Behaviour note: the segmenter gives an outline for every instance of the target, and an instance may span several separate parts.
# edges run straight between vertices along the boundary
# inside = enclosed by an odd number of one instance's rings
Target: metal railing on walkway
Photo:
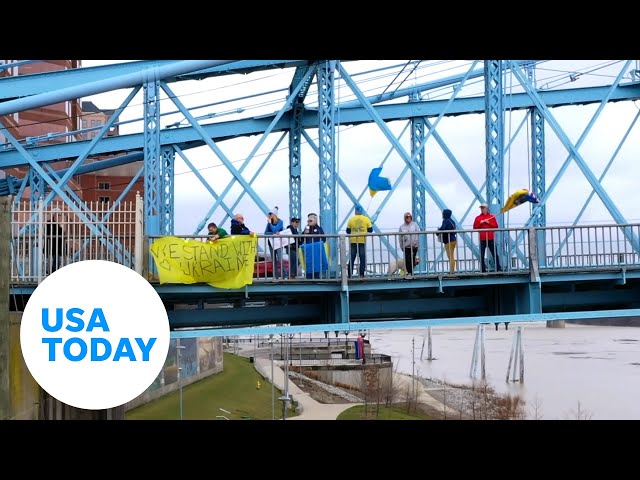
[[[462,229],[449,232],[457,234],[454,242],[443,243],[441,232],[430,230],[410,233],[396,232],[357,234],[256,236],[258,251],[254,263],[254,283],[313,282],[339,282],[439,277],[452,275],[464,277],[485,274],[527,274],[533,277],[545,273],[568,271],[628,270],[640,268],[640,255],[638,243],[640,224],[610,225],[600,225],[506,228],[487,230]],[[55,269],[76,261],[95,259],[115,261],[146,275],[152,283],[159,280],[153,274],[153,260],[148,253],[158,236],[143,236],[143,203],[139,194],[135,202],[123,202],[113,205],[101,202],[88,203],[74,211],[61,201],[47,205],[22,202],[14,205],[11,246],[11,283],[16,284],[37,284]],[[181,238],[206,241],[207,236],[177,235]],[[145,265],[150,266],[150,272],[143,272]]]

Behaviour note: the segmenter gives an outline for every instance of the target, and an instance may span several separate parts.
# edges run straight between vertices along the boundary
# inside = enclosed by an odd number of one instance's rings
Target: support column
[[[162,160],[161,167],[160,187],[162,192],[161,199],[161,206],[160,233],[163,235],[174,235],[174,168],[175,152],[174,147],[162,147],[161,156]]]
[[[162,183],[162,161],[160,147],[160,98],[160,88],[159,81],[145,83],[144,89],[144,213],[144,235],[157,235],[161,233],[163,191],[161,187]],[[151,279],[157,275],[154,261],[150,258],[147,263],[149,267],[148,274]]]
[[[424,144],[425,134],[425,119],[422,117],[411,119],[411,153],[416,169],[426,176],[425,169],[425,148]],[[412,174],[412,209],[413,219],[419,227],[420,231],[426,230],[426,194],[425,187],[413,171]],[[426,240],[422,234],[419,239],[419,250],[418,255],[422,260],[418,269],[423,269],[422,264],[426,272],[428,263]],[[418,93],[412,95],[410,101],[414,102],[420,100]]]
[[[319,135],[319,182],[320,204],[319,213],[322,226],[326,234],[336,234],[338,229],[337,192],[337,180],[335,154],[335,121],[334,117],[335,109],[334,77],[336,61],[324,61],[319,64],[317,73],[318,83]],[[334,276],[337,271],[337,241],[328,239],[330,250],[330,275]]]
[[[10,347],[9,304],[10,257],[11,253],[10,249],[11,229],[11,197],[4,196],[0,198],[0,421],[7,419],[11,416],[10,393],[10,377],[9,355]]]
[[[160,136],[160,107],[159,96],[160,92],[159,81],[146,83],[144,87],[144,176],[145,216],[144,220],[145,234],[156,235],[160,233],[160,219],[162,192],[160,187],[161,183]]]
[[[485,60],[484,65],[485,88],[486,167],[487,195],[487,202],[491,213],[498,216],[503,205],[504,193],[504,123],[503,100],[503,79],[502,75],[503,65],[501,60]],[[510,260],[504,257],[504,252],[508,251],[508,245],[503,241],[509,237],[497,232],[495,236],[496,249],[501,261],[502,268],[507,268]],[[500,227],[505,227],[504,223],[498,218]]]
[[[290,217],[297,217],[302,219],[301,196],[301,151],[302,125],[301,121],[304,108],[303,104],[297,103],[293,105],[289,134],[289,207]],[[306,223],[301,221],[303,227]]]
[[[546,193],[545,151],[544,117],[537,107],[533,107],[531,111],[531,157],[532,163],[531,168],[532,188],[533,192],[541,201]],[[539,266],[543,268],[546,264],[546,237],[544,229],[537,232],[538,257]],[[546,226],[546,207],[544,204],[539,207],[531,220],[531,225],[535,227],[541,227]]]

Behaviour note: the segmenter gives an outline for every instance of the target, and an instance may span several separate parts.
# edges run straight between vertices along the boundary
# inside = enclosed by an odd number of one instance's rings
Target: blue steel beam
[[[309,304],[295,304],[281,305],[277,304],[258,308],[252,307],[209,309],[169,310],[168,315],[171,328],[215,327],[232,325],[237,326],[245,324],[262,324],[267,323],[273,318],[277,318],[279,323],[301,322],[311,322],[320,321],[322,314],[321,309]],[[442,296],[428,299],[410,299],[402,298],[388,299],[374,302],[360,301],[352,302],[349,307],[352,319],[377,318],[386,318],[405,315],[408,310],[414,315],[443,314],[447,311],[466,311],[473,312],[487,307],[487,297],[480,295],[472,296],[456,297],[455,307],[452,308],[452,298]]]
[[[0,71],[3,71],[8,69],[13,68],[32,63],[37,63],[43,61],[41,60],[23,60],[21,61],[17,61],[11,62],[1,61],[0,66]]]
[[[421,181],[425,188],[440,210],[446,209],[446,205],[439,196],[435,190],[427,180],[423,173],[418,170],[415,166],[412,158],[399,143],[372,105],[367,102],[366,98],[347,72],[346,73],[339,63],[338,66],[342,77],[355,94],[362,102],[365,109],[380,128],[383,133],[395,148],[396,150],[410,168],[415,176]],[[477,246],[469,239],[467,234],[460,234],[464,238],[466,244],[470,245],[474,252],[477,251]],[[455,222],[455,216],[452,217]],[[461,88],[460,84],[457,88]]]
[[[301,185],[301,155],[302,123],[301,121],[304,110],[304,102],[314,78],[312,73],[312,76],[307,77],[303,86],[298,92],[296,100],[292,105],[291,120],[289,131],[289,209],[290,217],[294,217],[301,218],[302,212]],[[289,92],[292,92],[305,76],[306,68],[297,67],[294,74],[291,85],[289,87]]]
[[[182,60],[146,60],[91,67],[87,67],[49,72],[0,78],[0,101],[31,96],[84,84],[110,80],[124,75],[137,74],[180,64]],[[228,74],[244,74],[269,68],[287,68],[303,66],[307,64],[308,60],[237,60],[227,61],[214,66],[174,73],[162,77],[168,82],[199,79]],[[145,83],[145,79],[136,83]],[[86,95],[82,95],[74,98],[80,98]]]
[[[178,154],[194,174],[196,177],[214,198],[215,199],[219,198],[217,194],[202,175],[194,165],[190,161],[188,158],[180,148],[176,146],[173,146]],[[233,207],[229,208],[224,202],[221,202],[222,208],[226,211],[228,215],[233,216]],[[219,225],[221,225],[225,222],[220,222]],[[207,217],[206,221],[210,220]]]
[[[134,185],[142,175],[144,171],[144,167],[143,165],[132,178],[127,185],[114,202],[107,212],[105,212],[99,220],[95,220],[99,223],[103,225],[110,217],[115,210],[117,206],[119,206]],[[78,261],[82,252],[87,247],[94,235],[90,232],[90,236],[86,239],[81,247],[74,254],[72,262]]]
[[[545,198],[546,194],[545,142],[544,125],[544,118],[537,108],[534,106],[531,110],[531,166],[532,188],[535,195],[540,199]],[[536,226],[546,226],[546,206],[543,204],[539,210],[532,217],[531,225]]]
[[[639,110],[633,120],[617,147],[598,180],[601,184],[618,154],[624,144],[635,124],[640,117],[640,110]],[[586,210],[591,200],[595,194],[595,190],[592,190],[582,207],[575,220],[573,223],[574,226],[577,225],[582,216]],[[573,233],[575,229],[569,229],[565,237],[560,244],[554,255],[554,259],[557,258],[560,253]]]
[[[354,322],[335,324],[326,324],[287,326],[270,326],[229,328],[191,329],[171,331],[171,338],[188,338],[257,335],[321,332],[331,330],[333,325],[341,331],[377,330],[398,329],[410,329],[423,328],[431,326],[448,326],[469,325],[503,323],[507,322],[511,324],[581,319],[582,320],[594,320],[606,318],[616,318],[640,316],[640,309],[622,309],[618,310],[585,311],[508,315],[498,315],[471,317],[461,317],[426,319]]]
[[[470,79],[482,77],[484,74],[484,68],[474,69],[475,65],[478,61],[474,61],[471,71],[465,74],[459,74],[435,80],[393,91],[367,97],[371,104],[375,104],[407,96],[412,96],[419,93],[428,91],[451,85],[456,85],[461,82],[465,82]],[[343,102],[339,104],[340,109],[344,109],[361,106],[358,100]],[[532,61],[526,61],[514,60],[515,65],[523,62],[529,63]],[[537,62],[542,63],[543,61]]]
[[[368,186],[364,187],[356,200],[346,186],[341,187],[348,193],[353,203],[349,208],[338,228],[340,232],[344,226],[348,221],[355,209],[355,205],[360,203],[362,199],[368,191]],[[378,167],[382,168],[394,150],[394,146],[391,146]],[[405,126],[396,138],[400,140],[406,131],[410,126],[410,122],[405,125]],[[374,231],[381,233],[377,228],[374,223]],[[339,177],[338,180],[341,186],[344,184]],[[311,139],[307,136],[309,143],[312,143]],[[408,171],[408,166],[404,168]]]
[[[427,118],[422,119],[422,132],[419,139],[416,139],[415,126],[413,123],[411,140],[412,152],[411,159],[417,159],[424,156],[424,146],[430,137],[437,132],[437,126],[445,113],[457,96],[468,77],[464,76],[459,83],[454,89],[453,95],[451,96],[426,135],[424,135],[424,123],[428,122]],[[410,166],[407,164],[392,186],[391,191],[387,192],[384,198],[371,220],[375,222],[377,218],[406,173]],[[415,174],[412,174],[412,197],[413,207],[415,210],[416,194],[420,193],[423,196],[422,203],[425,204],[425,188]],[[426,174],[423,158],[422,162],[416,161],[415,166],[424,177]],[[420,257],[426,259],[426,246],[423,242],[420,247]],[[422,224],[417,223],[422,231],[426,230],[425,218],[422,218]],[[470,68],[468,74],[472,72],[477,62],[474,62]],[[418,142],[418,148],[416,148],[416,142]],[[416,217],[416,213],[414,213],[414,220]],[[418,193],[417,188],[420,190]]]
[[[248,165],[269,134],[272,133],[276,125],[285,114],[285,110],[291,107],[299,91],[303,88],[307,78],[313,74],[314,68],[308,68],[307,72],[298,85],[289,95],[283,106],[280,110],[272,119],[264,131],[262,136],[237,171],[219,148],[210,138],[206,137],[206,132],[176,98],[174,103],[182,110],[186,118],[188,118],[209,147],[215,152],[228,169],[233,175],[233,177],[218,199],[207,213],[205,219],[210,218],[213,213],[230,190],[234,185],[236,180],[239,181],[266,216],[270,209],[261,199],[248,184],[241,174]],[[196,234],[204,228],[205,220],[199,224],[196,230]],[[176,97],[172,93],[171,97]]]
[[[75,85],[0,103],[0,116],[41,107],[123,88],[133,87],[175,75],[188,73],[212,66],[230,63],[230,61],[218,61],[207,60],[203,61],[178,61],[168,65],[152,68],[107,79],[79,85]]]
[[[76,158],[71,166],[65,172],[61,177],[60,185],[65,185],[90,154],[95,145],[106,135],[112,125],[119,117],[123,110],[127,107],[138,91],[139,87],[135,87],[129,94],[123,102],[120,107],[117,108],[111,116],[105,123],[83,152]],[[45,205],[49,203],[55,195],[52,193],[45,198]]]
[[[301,184],[301,142],[303,129],[301,119],[304,109],[303,104],[295,104],[292,109],[291,122],[289,130],[289,207],[290,217],[294,217],[301,218],[302,213]]]
[[[101,229],[92,224],[95,218],[93,212],[89,211],[83,203],[76,204],[65,192],[60,185],[66,184],[61,180],[59,185],[32,157],[8,130],[5,135],[18,151],[29,161],[31,168],[35,170],[51,188],[52,191],[45,199],[43,204],[47,204],[57,194],[63,202],[67,204],[86,225],[90,232],[95,233],[99,238],[100,242],[108,248],[112,248],[112,245],[103,237]],[[27,225],[32,224],[37,214],[32,215]]]
[[[161,233],[165,235],[174,235],[174,171],[175,149],[172,147],[163,147],[161,150],[161,195],[160,199],[162,220],[161,223]]]
[[[36,205],[37,202],[42,198],[44,198],[46,183],[42,176],[32,167],[30,167],[28,173],[28,183],[30,187],[30,201],[32,205]]]
[[[578,151],[579,145],[574,146],[548,109],[538,94],[532,87],[528,80],[515,68],[513,73],[537,106],[543,114],[549,125],[554,131],[564,145],[570,152],[570,158],[573,158],[577,165],[598,195],[607,209],[610,213],[617,224],[622,225],[627,223],[623,216],[586,163]],[[636,252],[640,251],[640,243],[635,233],[625,228],[625,235],[630,242]],[[621,71],[616,83],[618,83],[625,71]],[[606,103],[606,98],[602,101],[602,107]]]
[[[552,181],[547,191],[542,196],[538,196],[542,203],[534,206],[532,214],[526,226],[532,226],[537,219],[538,212],[545,209],[545,201],[555,188],[570,164],[573,157],[570,149],[567,148],[570,152]],[[575,150],[579,149],[582,144],[585,140],[607,104],[613,91],[615,86],[619,84],[626,69],[622,69],[616,80],[607,93],[602,99],[598,108],[588,123],[575,145]],[[534,107],[541,117],[540,122],[544,122],[543,113],[536,107]]]
[[[357,200],[351,191],[338,174],[337,179],[338,184],[349,198],[351,201],[349,212],[353,211],[355,205],[360,204],[361,195]],[[382,243],[387,249],[390,252],[396,257],[398,257],[398,253],[395,246],[390,243],[387,236],[380,237]],[[303,130],[302,133],[309,145],[319,157],[319,149],[312,138],[311,138],[306,130]],[[373,226],[373,231],[376,233],[382,233],[374,220],[372,220]],[[338,228],[338,233],[343,229],[344,223],[348,222],[349,217],[347,216]],[[401,132],[400,136],[402,136]]]
[[[504,148],[503,139],[504,135],[503,82],[503,69],[501,60],[489,60],[484,63],[485,79],[485,110],[486,160],[487,202],[493,214],[497,215],[503,204],[504,196]]]
[[[104,224],[104,222],[100,221],[97,215],[86,207],[82,199],[71,189],[67,183],[59,182],[63,189],[66,192],[78,208],[74,209],[83,208],[88,218],[92,223],[93,229],[90,229],[90,237],[94,236],[93,232],[98,232],[101,236],[105,237],[103,243],[114,255],[117,261],[121,263],[131,264],[131,256],[124,246],[119,242]],[[59,181],[60,179],[57,172],[49,165],[45,163],[44,168],[50,174],[52,178]]]
[[[160,129],[160,87],[159,80],[147,82],[144,86],[144,137],[145,141],[144,160],[144,227],[145,235],[159,235],[162,230],[161,219],[161,172]]]
[[[278,149],[280,144],[284,139],[287,133],[282,133],[280,137],[273,147],[269,153],[264,159],[257,169],[253,176],[249,181],[249,185],[252,185],[259,175],[265,166],[266,166],[273,155]],[[234,202],[231,208],[231,212],[234,212],[237,206],[240,202],[246,192],[242,190]],[[228,218],[233,218],[234,213],[227,212],[220,223],[224,224]]]
[[[539,96],[548,108],[553,108],[571,105],[587,105],[600,102],[609,93],[609,103],[620,101],[631,101],[640,99],[640,82],[629,85],[616,86],[611,92],[611,86],[538,92]],[[216,123],[203,126],[207,137],[217,141],[244,136],[253,136],[265,131],[275,116],[260,116],[262,117]],[[409,120],[416,117],[437,117],[449,100],[438,100],[376,106],[375,110],[383,121]],[[95,155],[120,154],[124,152],[141,151],[144,147],[143,133],[137,133],[103,138],[93,151]],[[38,162],[46,162],[73,159],[90,141],[75,142],[33,147],[28,147],[29,151],[34,152]],[[183,149],[199,147],[205,144],[196,130],[190,127],[162,130],[161,145],[178,145]],[[453,116],[469,114],[484,114],[485,105],[484,97],[456,98],[444,116]],[[374,122],[364,108],[340,109],[340,125],[356,125]],[[530,109],[536,105],[527,93],[511,94],[505,98],[503,108],[511,110]],[[14,149],[6,149],[0,152],[0,169],[24,166],[29,163]],[[317,128],[318,113],[316,109],[305,109],[301,119],[303,129]],[[272,132],[289,131],[291,123],[291,112],[283,115],[273,127]]]
[[[335,155],[335,124],[334,120],[335,114],[335,77],[336,61],[331,60],[319,64],[317,69],[318,97],[318,120],[319,138],[318,142],[319,150],[319,215],[322,221],[324,231],[328,234],[337,234],[337,177]],[[330,249],[335,254],[335,248]]]
[[[411,154],[415,164],[416,168],[426,175],[425,164],[425,117],[411,119]],[[412,214],[415,222],[421,231],[426,231],[426,194],[425,189],[419,179],[412,174],[411,185],[412,194],[411,198],[412,202]],[[419,258],[427,259],[425,243],[421,237]],[[410,101],[415,101],[419,100],[417,94],[412,96]],[[394,185],[392,192],[396,189]]]

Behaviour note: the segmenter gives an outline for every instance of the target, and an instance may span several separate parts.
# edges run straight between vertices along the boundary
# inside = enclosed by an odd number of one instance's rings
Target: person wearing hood
[[[417,233],[419,230],[419,226],[413,220],[411,212],[405,212],[404,217],[404,223],[400,225],[399,230],[401,234],[399,240],[404,253],[404,263],[407,274],[412,276],[414,267],[420,262],[416,262],[419,243],[419,237]]]
[[[457,242],[457,233],[439,233],[438,235],[445,249],[450,265],[450,273],[455,273],[456,261],[455,257]],[[451,218],[452,212],[449,208],[442,211],[442,216],[443,220],[442,224],[438,229],[439,231],[446,232],[458,229],[457,228],[455,223]]]

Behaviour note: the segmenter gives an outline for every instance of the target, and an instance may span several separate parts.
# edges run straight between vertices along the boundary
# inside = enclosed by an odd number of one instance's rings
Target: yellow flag
[[[168,283],[180,283],[185,284],[206,283],[214,287],[226,289],[238,289],[253,282],[254,267],[257,248],[257,237],[246,235],[224,237],[214,242],[205,242],[198,240],[180,238],[171,236],[158,238],[153,241],[150,250],[157,268],[161,284]]]

